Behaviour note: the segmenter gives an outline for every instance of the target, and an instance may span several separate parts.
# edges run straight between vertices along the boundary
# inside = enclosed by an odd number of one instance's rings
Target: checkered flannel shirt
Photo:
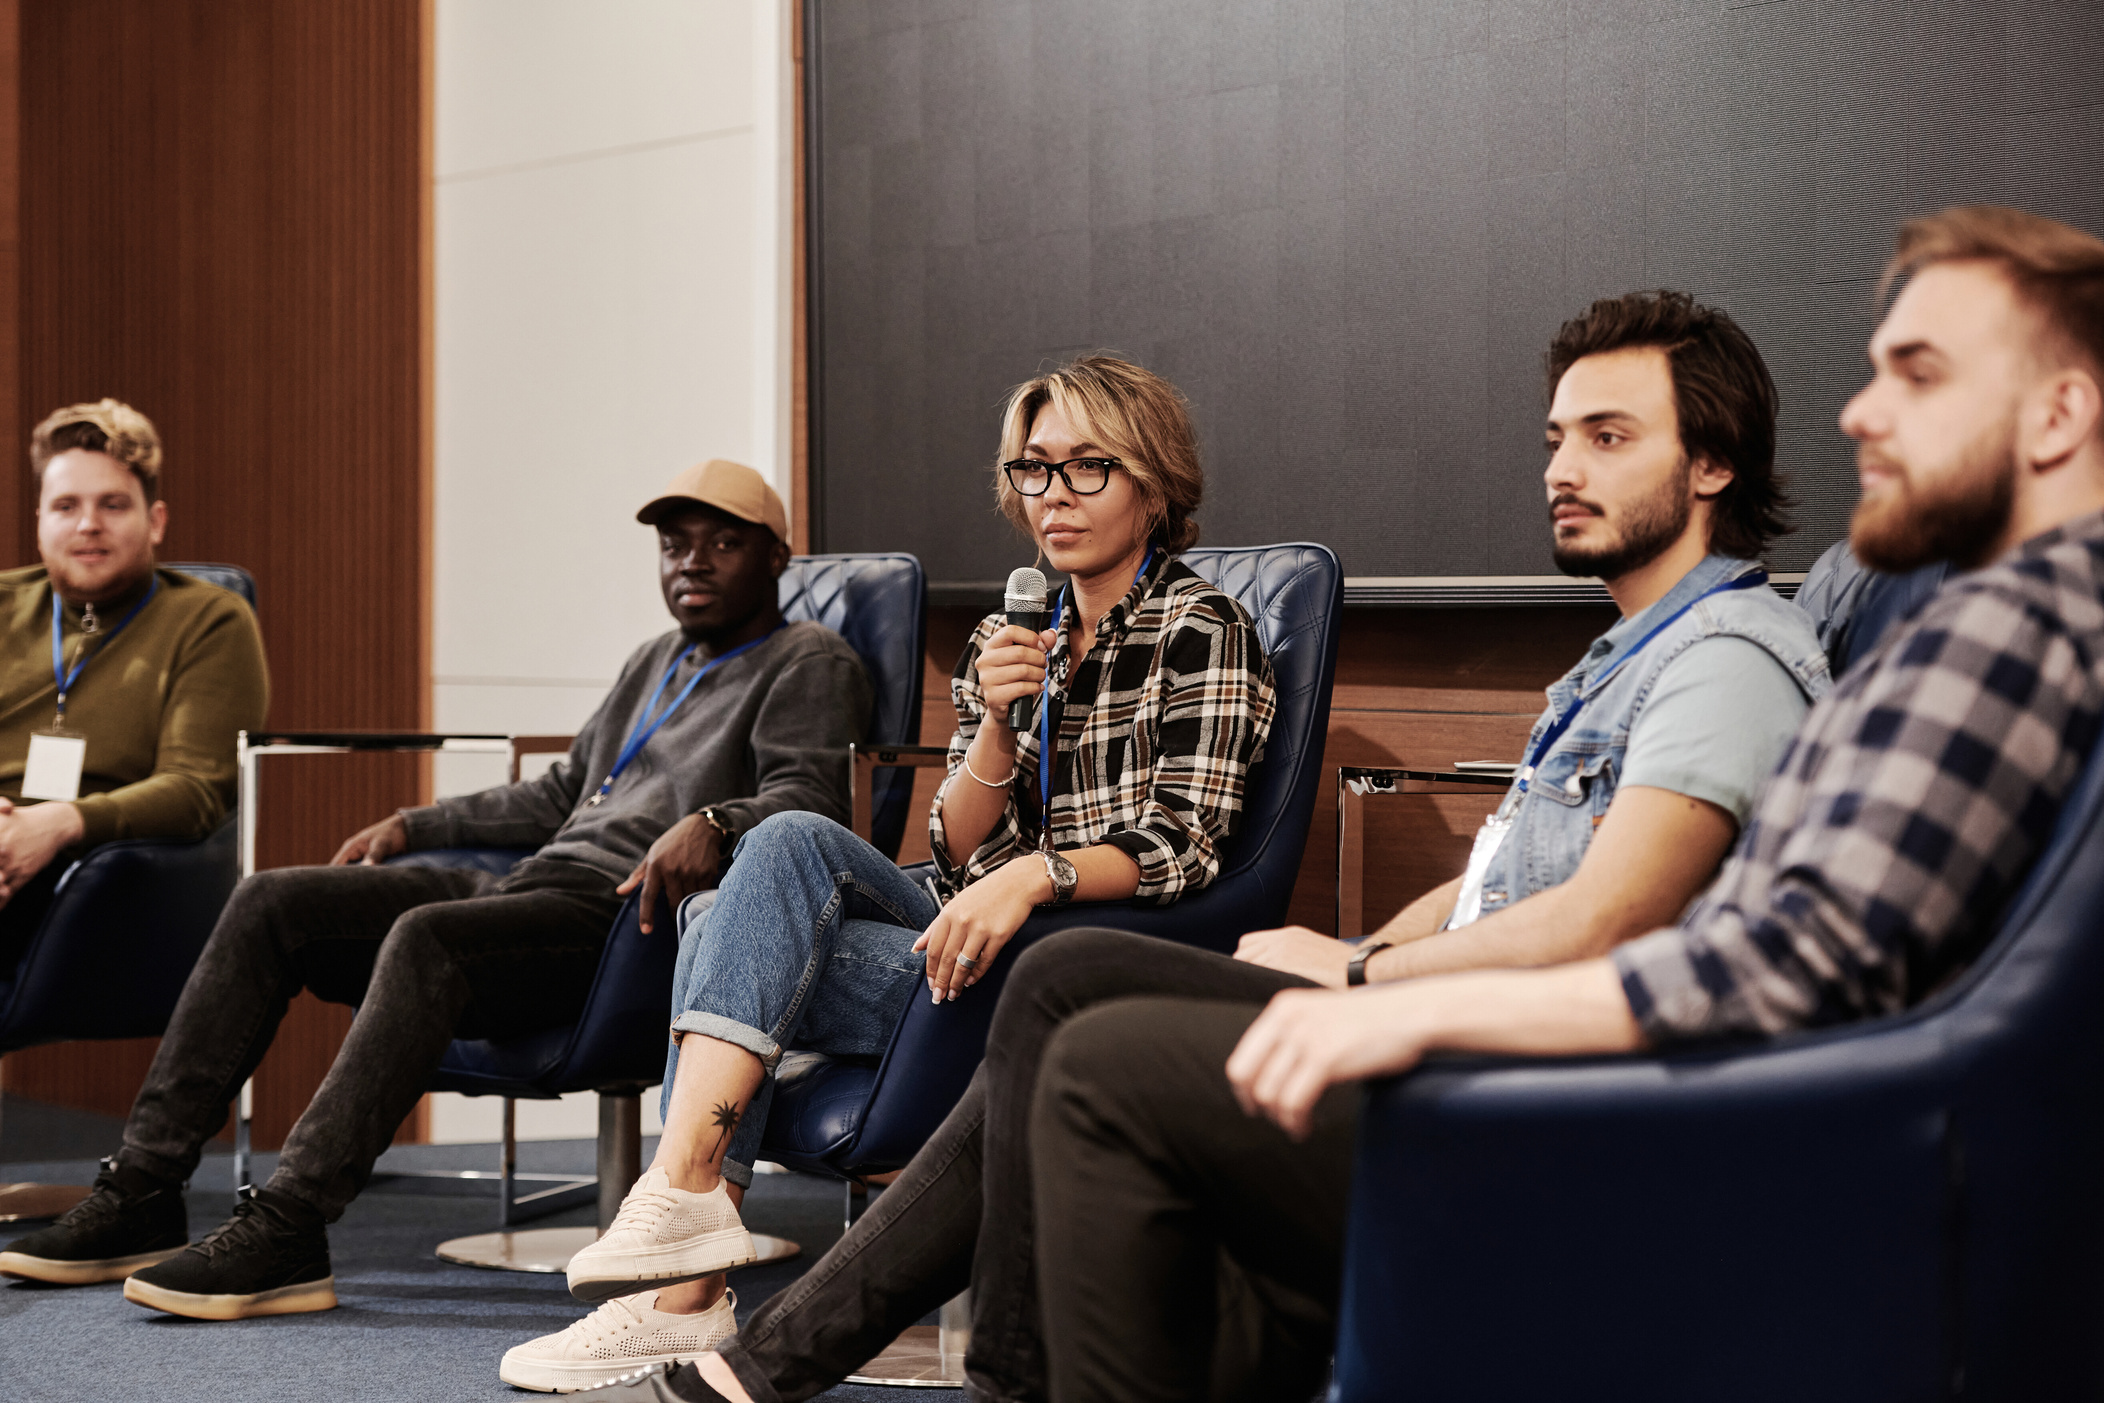
[[[1172,558],[1161,557],[1099,622],[1088,655],[1067,677],[1068,629],[1063,622],[1054,648],[1053,695],[1058,702],[1051,814],[1052,846],[1065,851],[1105,843],[1127,852],[1141,869],[1135,899],[1162,905],[1208,884],[1219,871],[1218,845],[1239,823],[1248,768],[1259,757],[1275,713],[1272,676],[1252,621],[1240,605]],[[944,847],[940,792],[930,817],[931,845],[945,892],[951,894],[1038,844],[1038,738],[1034,730],[1017,738],[1016,774],[1003,814],[983,844],[960,866]],[[991,615],[976,628],[957,665],[950,686],[960,723],[948,750],[949,782],[954,782],[986,709],[974,666],[988,638],[1006,623],[1004,615]]]
[[[1756,803],[1752,819],[1715,883],[1674,928],[1651,933],[1618,949],[1613,957],[1632,1010],[1653,1045],[1727,1034],[1769,1034],[1889,1013],[1916,1003],[1977,956],[2050,837],[2061,806],[2088,759],[2104,718],[2104,514],[2080,518],[2030,540],[1995,564],[1948,582],[1812,709]]]

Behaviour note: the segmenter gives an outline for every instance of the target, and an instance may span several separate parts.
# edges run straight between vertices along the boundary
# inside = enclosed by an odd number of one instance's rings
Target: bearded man
[[[235,800],[237,733],[263,726],[270,687],[256,617],[238,596],[155,563],[169,515],[160,493],[162,447],[153,423],[126,403],[107,399],[58,409],[32,431],[29,459],[38,490],[37,539],[42,565],[0,573],[0,872],[0,978],[11,977],[73,858],[114,839],[200,840],[218,827]]]

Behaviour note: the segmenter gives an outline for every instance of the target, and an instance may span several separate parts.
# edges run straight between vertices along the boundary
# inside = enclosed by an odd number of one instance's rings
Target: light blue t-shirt
[[[1650,696],[1631,727],[1619,784],[1660,788],[1710,802],[1727,811],[1742,829],[1753,808],[1755,797],[1808,710],[1811,702],[1787,668],[1768,650],[1744,638],[1721,634],[1686,646],[1661,672]]]

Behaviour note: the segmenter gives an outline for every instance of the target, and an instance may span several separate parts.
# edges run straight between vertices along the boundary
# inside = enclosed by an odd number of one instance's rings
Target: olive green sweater
[[[162,568],[155,597],[119,635],[107,637],[144,591],[97,607],[105,641],[88,640],[89,661],[69,693],[65,728],[88,739],[78,806],[85,830],[84,845],[141,837],[196,839],[213,831],[236,800],[236,732],[261,729],[268,705],[268,678],[258,626],[246,603],[233,593]],[[0,659],[0,796],[19,798],[31,733],[52,725],[56,696],[51,650],[52,591],[43,566],[0,572],[0,621],[7,631]],[[79,608],[61,608],[63,657],[69,669],[80,654]]]

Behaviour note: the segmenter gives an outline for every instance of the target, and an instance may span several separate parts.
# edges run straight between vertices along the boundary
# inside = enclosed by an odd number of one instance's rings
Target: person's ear
[[[167,507],[164,499],[156,499],[148,509],[149,529],[149,544],[155,548],[161,545],[165,535],[167,519]]]
[[[2024,465],[2036,471],[2049,471],[2064,464],[2097,435],[2104,420],[2104,393],[2094,375],[2080,367],[2068,367],[2058,372],[2028,398],[2018,416],[2018,453]]]
[[[1708,456],[1695,459],[1690,476],[1694,493],[1698,500],[1714,501],[1735,479],[1735,472],[1730,466],[1719,464]]]
[[[770,557],[771,574],[777,579],[784,573],[793,553],[789,544],[777,537],[774,541]]]

